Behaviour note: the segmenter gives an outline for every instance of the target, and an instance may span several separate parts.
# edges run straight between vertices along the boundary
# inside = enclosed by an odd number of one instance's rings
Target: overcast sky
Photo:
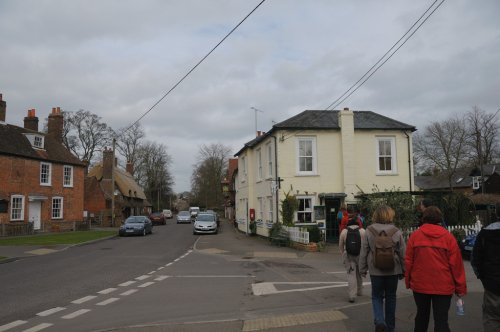
[[[411,26],[433,2],[429,0],[342,0],[267,0],[204,62],[182,83],[141,121],[148,140],[164,144],[173,159],[172,172],[175,179],[174,191],[190,190],[190,176],[201,144],[220,143],[232,147],[234,153],[255,135],[255,112],[251,107],[257,108],[258,130],[269,131],[273,121],[279,122],[307,109],[325,109],[363,75]],[[0,92],[7,103],[7,123],[21,126],[28,109],[35,108],[42,124],[52,107],[58,106],[67,111],[87,110],[98,115],[114,130],[132,124],[171,88],[239,22],[258,4],[261,0],[58,0],[0,0]],[[369,110],[415,126],[421,130],[432,121],[440,121],[455,113],[465,113],[475,106],[493,113],[500,107],[500,0],[447,0],[403,47],[366,83],[336,109]]]

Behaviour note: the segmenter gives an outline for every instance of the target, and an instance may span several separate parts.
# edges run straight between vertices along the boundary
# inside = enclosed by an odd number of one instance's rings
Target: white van
[[[192,218],[196,218],[196,217],[200,211],[200,208],[198,207],[190,207],[189,210],[191,217]]]

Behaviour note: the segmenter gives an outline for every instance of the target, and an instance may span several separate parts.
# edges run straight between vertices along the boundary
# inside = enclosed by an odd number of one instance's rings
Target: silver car
[[[177,224],[182,223],[191,223],[191,216],[189,211],[180,211],[177,215]]]
[[[193,234],[217,234],[218,230],[217,220],[216,219],[214,214],[210,213],[199,213],[197,216],[193,225]]]

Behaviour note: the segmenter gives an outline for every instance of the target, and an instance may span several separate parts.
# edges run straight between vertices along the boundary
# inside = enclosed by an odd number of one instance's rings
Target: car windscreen
[[[214,221],[214,216],[211,214],[199,214],[197,218],[197,221]]]
[[[179,216],[190,216],[189,212],[187,211],[181,211],[180,213],[179,211]]]
[[[125,223],[129,224],[134,223],[143,223],[145,222],[144,218],[140,217],[128,217],[130,218],[126,219]]]

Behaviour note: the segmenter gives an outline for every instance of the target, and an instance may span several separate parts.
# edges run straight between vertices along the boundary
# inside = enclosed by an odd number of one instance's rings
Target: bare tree
[[[75,113],[69,112],[63,112],[63,116],[65,117],[63,132],[63,141],[67,148],[79,157],[80,160],[86,160],[92,163],[95,153],[110,144],[113,133],[112,129],[102,122],[101,121],[101,117],[88,111],[80,110]]]
[[[138,151],[143,138],[145,137],[145,133],[142,127],[139,122],[137,122],[130,127],[121,128],[117,131],[117,135],[116,147],[119,153],[125,158],[126,162],[130,162],[136,169],[138,157]]]
[[[469,139],[468,143],[471,150],[472,162],[473,164],[481,167],[486,164],[494,163],[495,156],[498,155],[498,123],[496,118],[498,111],[494,114],[488,113],[475,106],[466,115],[468,125]]]
[[[147,197],[157,211],[167,206],[167,200],[172,193],[172,187],[174,183],[173,178],[170,171],[170,167],[172,162],[171,156],[168,154],[164,145],[151,142],[147,142],[138,148],[137,161],[137,166],[133,176],[139,184],[144,188]]]
[[[457,169],[465,165],[467,157],[467,144],[468,134],[465,122],[463,118],[456,117],[440,122],[434,122],[425,128],[423,134],[416,134],[414,140],[414,152],[421,163],[425,164],[427,169],[436,169],[446,176],[451,190],[453,190],[452,181]]]
[[[203,145],[200,147],[197,160],[197,164],[194,168],[191,179],[191,191],[195,202],[202,206],[214,208],[221,206],[223,197],[221,190],[221,182],[226,173],[228,160],[231,155],[231,148],[222,144],[218,143],[217,144]]]

